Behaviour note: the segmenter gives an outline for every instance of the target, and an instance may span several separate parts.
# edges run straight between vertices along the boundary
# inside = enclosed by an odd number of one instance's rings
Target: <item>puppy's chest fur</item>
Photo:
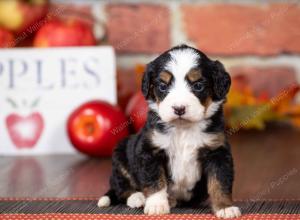
[[[201,176],[201,162],[198,158],[199,149],[206,146],[206,142],[211,138],[209,134],[203,132],[200,125],[196,125],[189,127],[177,127],[169,129],[167,133],[161,133],[154,131],[152,138],[153,143],[160,148],[164,149],[169,159],[169,163],[168,166],[171,179],[169,187],[170,195],[174,196],[176,199],[183,200],[187,201],[191,199],[192,194],[191,193],[196,183],[200,180]]]

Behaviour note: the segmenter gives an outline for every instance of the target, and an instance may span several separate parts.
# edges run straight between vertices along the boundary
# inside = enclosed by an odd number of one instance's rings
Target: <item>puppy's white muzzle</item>
[[[200,102],[198,98],[191,92],[186,88],[185,90],[177,90],[175,86],[169,93],[165,98],[163,101],[158,104],[158,113],[162,120],[166,122],[170,122],[175,120],[177,119],[181,119],[189,121],[194,122],[200,121],[203,118],[204,114],[205,108]]]

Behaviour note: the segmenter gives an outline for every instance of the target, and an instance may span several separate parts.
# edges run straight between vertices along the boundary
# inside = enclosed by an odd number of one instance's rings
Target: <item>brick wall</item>
[[[106,35],[105,42],[115,47],[117,52],[117,59],[119,74],[126,74],[126,77],[120,75],[121,83],[134,76],[132,71],[136,63],[147,63],[161,52],[177,44],[186,43],[196,47],[208,54],[211,58],[221,60],[232,75],[239,74],[244,74],[249,78],[249,82],[256,90],[267,89],[272,95],[276,95],[279,90],[290,85],[295,82],[300,82],[300,4],[297,0],[285,1],[248,1],[238,0],[227,3],[223,1],[198,1],[194,0],[178,1],[159,1],[155,0],[131,1],[76,1],[81,7],[89,6],[92,15],[106,24]],[[131,85],[121,91],[126,97],[136,88]],[[75,1],[65,1],[59,0],[63,3]]]

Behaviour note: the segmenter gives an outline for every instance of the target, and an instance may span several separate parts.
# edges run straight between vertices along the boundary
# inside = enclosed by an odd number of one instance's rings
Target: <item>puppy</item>
[[[112,204],[125,203],[132,208],[144,207],[144,214],[165,214],[170,213],[170,207],[182,204],[200,203],[204,201],[210,201],[212,209],[216,216],[222,218],[229,218],[241,216],[239,208],[232,205],[233,163],[230,148],[224,133],[223,105],[231,83],[230,76],[219,61],[212,61],[201,51],[185,45],[181,45],[170,49],[148,64],[142,80],[142,91],[149,104],[149,110],[146,124],[140,132],[123,140],[115,149],[112,159],[112,175],[110,181],[110,189],[98,202],[98,207],[105,207]]]

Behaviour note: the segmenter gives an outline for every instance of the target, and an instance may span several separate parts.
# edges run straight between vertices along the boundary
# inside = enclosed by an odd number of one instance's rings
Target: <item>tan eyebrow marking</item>
[[[172,74],[168,72],[164,71],[162,72],[161,72],[159,77],[160,77],[161,80],[167,84],[169,84],[172,78]]]
[[[201,70],[195,69],[190,70],[187,74],[187,77],[189,81],[194,82],[202,78],[202,75]]]

